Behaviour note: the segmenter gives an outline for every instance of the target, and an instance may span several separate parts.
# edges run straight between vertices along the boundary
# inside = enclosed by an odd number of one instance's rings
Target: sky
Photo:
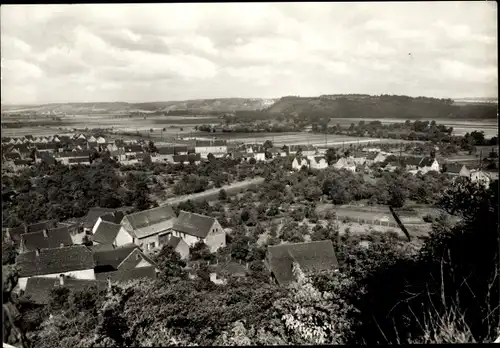
[[[138,102],[237,97],[252,98],[277,98],[290,95],[311,96],[349,93],[390,94],[452,98],[497,96],[498,83],[496,2],[428,2],[309,3],[111,4],[63,5],[1,5],[1,104],[36,104],[62,102]]]

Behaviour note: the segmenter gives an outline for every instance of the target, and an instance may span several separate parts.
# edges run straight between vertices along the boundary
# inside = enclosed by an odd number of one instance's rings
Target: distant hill
[[[317,97],[299,97],[293,96],[281,98],[265,110],[270,113],[295,115],[294,116],[313,114],[328,118],[365,118],[382,119],[386,118],[405,119],[451,119],[455,118],[466,119],[496,119],[498,104],[481,102],[456,103],[451,99],[444,99],[387,95],[374,96],[361,94],[353,94],[349,95],[324,95]]]
[[[207,99],[180,101],[154,102],[140,103],[113,102],[109,103],[58,103],[38,105],[2,105],[0,110],[4,113],[30,112],[45,113],[58,113],[73,114],[92,113],[96,114],[101,113],[117,113],[140,112],[165,112],[179,110],[188,110],[192,112],[228,112],[258,110],[268,107],[274,103],[275,99],[247,98],[222,98],[220,99]]]

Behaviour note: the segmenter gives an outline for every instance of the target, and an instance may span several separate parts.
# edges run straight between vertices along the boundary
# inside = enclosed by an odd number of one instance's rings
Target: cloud
[[[29,5],[1,6],[2,90],[3,103],[17,103],[124,100],[133,101],[228,97],[277,97],[283,95],[316,95],[330,93],[385,93],[450,97],[470,96],[477,92],[489,97],[497,92],[497,35],[496,6],[486,2],[428,2],[419,3],[219,3],[46,5],[42,7]]]

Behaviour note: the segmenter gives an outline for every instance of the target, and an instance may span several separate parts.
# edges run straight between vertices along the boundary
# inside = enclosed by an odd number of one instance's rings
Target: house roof
[[[119,264],[131,253],[136,249],[140,248],[134,244],[128,244],[123,246],[104,249],[102,250],[93,250],[93,258],[95,262],[95,268],[109,268],[115,270],[117,269]]]
[[[432,165],[435,159],[430,157],[423,157],[419,164],[420,167],[427,167]]]
[[[151,265],[149,266],[157,267],[157,266],[153,260],[146,255],[138,248],[134,250],[117,266],[118,271],[119,270],[128,270],[136,268],[141,261],[143,260],[149,263]]]
[[[143,152],[143,150],[142,146],[138,145],[131,144],[133,145],[127,145],[125,148],[125,152]]]
[[[175,213],[172,208],[172,207],[168,205],[163,206],[146,210],[132,214],[126,215],[124,218],[124,220],[128,221],[133,229],[136,230],[168,220],[173,219],[176,217]],[[139,236],[136,237],[140,238]]]
[[[92,237],[93,241],[103,244],[112,244],[118,234],[119,231],[122,226],[121,225],[105,221],[102,221],[99,225]]]
[[[175,151],[174,147],[160,147],[162,148],[158,148],[158,154],[167,155],[174,155]]]
[[[94,261],[92,252],[86,246],[80,245],[50,249],[41,249],[38,256],[37,256],[35,251],[20,254],[17,258],[16,263],[19,267],[20,271],[19,272],[20,277],[25,277],[41,275],[62,273],[74,271],[85,270],[94,268]]]
[[[15,153],[9,152],[11,153],[4,153],[4,157],[7,159],[19,159],[21,158],[19,153]]]
[[[31,160],[15,159],[14,162],[15,165],[18,166],[29,165],[33,162]]]
[[[122,211],[114,211],[116,212],[108,213],[105,214],[101,216],[99,217],[104,221],[116,224],[120,224],[120,223],[125,215]]]
[[[23,297],[30,297],[30,300],[38,304],[48,304],[50,296],[50,292],[54,289],[60,286],[60,280],[57,278],[31,277],[33,278],[28,278],[25,291]],[[101,281],[82,279],[77,279],[65,277],[63,287],[67,288],[74,292],[80,292],[91,286],[96,286],[100,290],[106,289],[107,285],[107,281]]]
[[[175,236],[171,236],[166,244],[166,245],[170,246],[175,249],[178,245],[181,240],[181,238]]]
[[[195,144],[195,147],[208,147],[212,146],[212,142],[208,140],[197,140]]]
[[[42,249],[59,248],[61,244],[65,246],[69,246],[73,245],[70,233],[68,227],[61,227],[53,229],[47,230],[46,237],[43,231],[40,231],[22,234],[21,237],[22,244],[27,251],[33,251],[37,249]]]
[[[373,160],[377,157],[378,153],[376,152],[368,152],[366,155],[366,159],[369,160]]]
[[[69,158],[68,161],[68,163],[89,163],[89,158]]]
[[[177,231],[201,238],[205,238],[208,234],[210,230],[216,219],[212,217],[184,211],[180,211],[179,215],[172,228],[173,230]]]
[[[271,270],[280,285],[287,285],[293,281],[292,266],[294,261],[298,263],[304,273],[308,273],[316,271],[329,270],[334,269],[338,267],[338,262],[334,250],[332,242],[329,240],[301,243],[274,245],[276,246],[268,246],[267,252],[268,260]]]
[[[56,221],[54,220],[45,220],[47,221],[43,221],[33,224],[27,225],[26,229],[26,233],[41,231],[41,230],[55,228],[56,226]]]
[[[407,157],[403,159],[403,161],[404,165],[417,166],[421,163],[422,159],[421,157]]]
[[[145,278],[156,279],[156,271],[155,267],[139,267],[141,268],[136,268],[128,270],[120,270],[108,272],[98,273],[96,275],[96,279],[103,281],[109,277],[111,281],[120,282],[129,281],[131,280]]]
[[[445,167],[445,171],[446,173],[455,174],[459,174],[462,169],[464,166],[457,163],[447,163]]]
[[[89,210],[85,218],[83,225],[84,228],[88,228],[89,229],[93,227],[97,221],[99,217],[100,217],[109,213],[114,213],[115,209],[108,208],[94,207]]]

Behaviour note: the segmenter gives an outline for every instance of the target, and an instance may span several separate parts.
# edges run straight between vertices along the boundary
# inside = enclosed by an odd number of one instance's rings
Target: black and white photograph
[[[5,4],[0,7],[3,348],[99,347],[348,345],[500,343],[500,273],[498,101],[498,9],[496,1],[406,1],[397,2],[290,2]]]

